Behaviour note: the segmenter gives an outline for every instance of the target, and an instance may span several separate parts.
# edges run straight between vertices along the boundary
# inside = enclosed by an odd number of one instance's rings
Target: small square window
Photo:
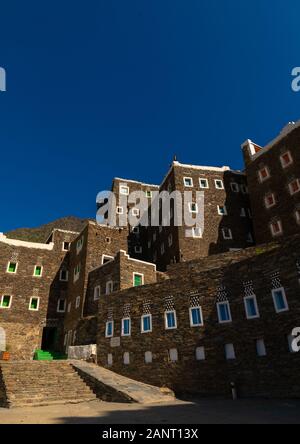
[[[231,229],[227,228],[223,228],[222,231],[223,239],[225,240],[229,240],[233,239],[232,233]]]
[[[114,331],[114,322],[112,321],[107,321],[106,324],[105,335],[108,339],[109,338],[113,337]]]
[[[122,326],[121,335],[124,336],[130,336],[131,334],[131,322],[130,318],[123,318],[122,321]]]
[[[191,202],[187,205],[189,205],[189,212],[192,213],[198,213],[198,205],[195,203]]]
[[[190,317],[190,326],[193,327],[203,326],[202,308],[199,306],[197,307],[190,307],[189,311]]]
[[[227,209],[225,205],[221,206],[218,205],[217,207],[218,209],[218,214],[224,216],[228,214],[227,211]]]
[[[63,242],[63,245],[62,250],[65,251],[69,251],[70,249],[70,244],[71,246],[70,242]]]
[[[146,197],[148,198],[152,198],[152,191],[146,191]]]
[[[225,302],[221,302],[217,303],[217,307],[219,323],[228,323],[232,322],[230,306],[228,301],[223,301]]]
[[[283,168],[286,168],[292,164],[293,164],[293,159],[291,154],[290,151],[288,151],[286,152],[280,156],[280,161]]]
[[[142,274],[137,273],[133,273],[133,281],[134,287],[140,286],[144,285],[144,275]]]
[[[34,271],[34,276],[37,277],[41,277],[42,275],[43,267],[41,266],[35,266]]]
[[[15,262],[9,262],[8,266],[7,267],[7,272],[9,273],[13,273],[14,275],[17,271],[18,264]]]
[[[224,185],[222,180],[216,179],[215,182],[215,188],[218,189],[224,189]]]
[[[204,189],[208,189],[209,187],[208,180],[204,178],[200,178],[199,181],[200,188]]]
[[[289,183],[289,186],[288,184],[290,194],[293,195],[299,192],[300,190],[300,181],[299,179],[295,179]]]
[[[140,232],[140,227],[138,226],[136,226],[132,228],[132,232],[136,234],[139,234]]]
[[[141,332],[143,333],[147,333],[152,332],[152,318],[151,314],[146,314],[141,317]]]
[[[140,210],[137,208],[132,208],[132,215],[136,217],[139,217],[140,215]]]
[[[124,213],[123,207],[118,206],[116,210],[117,215],[118,214],[121,215]]]
[[[265,203],[265,207],[268,209],[274,206],[275,206],[276,202],[276,199],[274,193],[270,193],[266,195],[264,199]]]
[[[100,299],[101,292],[101,288],[100,286],[96,286],[94,289],[94,301],[96,301]]]
[[[193,187],[193,179],[189,177],[184,177],[184,186],[187,187]]]
[[[239,191],[239,187],[238,183],[232,182],[230,185],[232,191],[236,193],[240,192]]]
[[[284,288],[279,288],[277,289],[273,289],[272,291],[272,295],[276,313],[279,313],[284,312],[289,310],[289,309],[285,292]]]
[[[247,319],[252,319],[259,318],[259,312],[256,297],[255,295],[251,295],[244,298],[244,302],[246,314]]]
[[[276,221],[271,223],[270,226],[271,232],[274,237],[277,236],[281,235],[283,233],[282,224],[280,220],[278,220]]]
[[[120,194],[125,195],[129,195],[129,188],[128,186],[120,185],[119,192],[120,190]]]
[[[39,298],[35,297],[32,297],[30,300],[29,306],[29,310],[32,311],[38,311],[39,309]]]
[[[195,238],[202,238],[202,229],[199,227],[193,227],[192,230],[192,237]]]
[[[227,360],[235,360],[236,358],[235,352],[233,344],[226,344],[225,347],[225,356]]]
[[[140,246],[135,246],[134,249],[135,253],[140,254],[142,253],[142,247]]]
[[[0,304],[0,308],[10,309],[9,308],[11,307],[12,297],[9,295],[4,295],[1,297]]]
[[[270,178],[270,173],[268,167],[263,167],[263,168],[259,170],[258,175],[259,175],[259,179],[261,183],[265,181]]]
[[[62,281],[67,282],[68,280],[68,271],[66,269],[62,269],[61,271],[60,269],[60,281]]]
[[[106,243],[110,244],[111,242],[111,238],[110,237],[106,237]]]
[[[57,308],[57,312],[61,313],[65,312],[66,306],[66,300],[64,299],[59,299],[58,301]]]
[[[172,311],[166,311],[165,314],[165,328],[168,330],[172,329],[176,329],[177,327],[177,321],[176,314],[175,310],[170,310]]]
[[[204,361],[206,358],[205,352],[205,348],[202,346],[198,347],[197,346],[195,353],[197,362],[198,361]]]

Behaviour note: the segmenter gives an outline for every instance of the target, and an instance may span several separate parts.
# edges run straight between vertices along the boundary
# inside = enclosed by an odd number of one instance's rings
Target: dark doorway
[[[41,348],[46,351],[55,350],[57,335],[57,328],[50,327],[46,327],[43,329],[42,344]]]

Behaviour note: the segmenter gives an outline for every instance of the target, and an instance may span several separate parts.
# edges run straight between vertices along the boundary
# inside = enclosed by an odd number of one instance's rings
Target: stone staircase
[[[34,406],[39,406],[57,404],[77,403],[95,400],[96,396],[74,369],[68,361],[14,361],[10,362],[0,362],[0,401],[2,401],[2,406],[9,407]]]

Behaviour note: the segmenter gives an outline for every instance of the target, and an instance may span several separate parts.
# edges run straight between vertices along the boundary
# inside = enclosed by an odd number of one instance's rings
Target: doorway
[[[43,330],[42,342],[41,349],[45,351],[48,351],[55,350],[55,348],[57,340],[57,328],[53,327],[45,327]]]

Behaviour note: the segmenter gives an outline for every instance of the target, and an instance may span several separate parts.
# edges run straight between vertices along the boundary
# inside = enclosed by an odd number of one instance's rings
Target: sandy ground
[[[132,404],[109,403],[98,401],[94,401],[85,403],[43,407],[32,407],[8,409],[0,409],[0,424],[132,424],[194,424],[235,423],[300,424],[300,401],[290,400],[285,401],[251,400],[239,400],[235,402],[228,400],[210,400],[203,400],[183,401],[177,400],[171,403],[146,405]]]

